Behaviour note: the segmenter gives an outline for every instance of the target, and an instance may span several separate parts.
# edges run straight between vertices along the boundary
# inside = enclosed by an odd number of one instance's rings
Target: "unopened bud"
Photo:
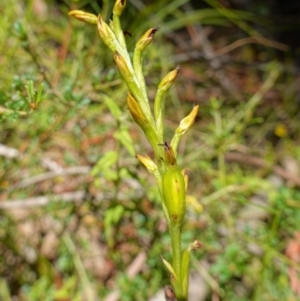
[[[137,154],[136,156],[140,161],[147,169],[150,173],[154,174],[158,169],[157,165],[155,164],[149,156],[145,155],[141,155]]]
[[[116,51],[117,39],[114,33],[107,23],[102,19],[101,15],[98,15],[97,25],[99,34],[104,43],[113,51]]]
[[[135,99],[131,93],[128,93],[127,100],[127,105],[132,117],[134,120],[141,128],[144,132],[148,140],[152,146],[153,148],[157,147],[158,141],[157,135],[153,127],[144,113],[140,105]]]
[[[79,10],[73,10],[68,13],[69,16],[72,16],[81,21],[92,24],[97,24],[97,16],[93,14],[89,13]]]
[[[177,149],[180,141],[182,137],[192,126],[194,122],[197,115],[199,109],[199,105],[198,105],[194,107],[188,116],[181,120],[180,124],[176,130],[174,135],[171,141],[171,145],[175,153],[177,152]]]
[[[130,93],[128,93],[127,100],[127,105],[131,115],[135,122],[143,129],[144,129],[145,125],[149,124],[148,123],[148,121],[141,108],[139,104]]]
[[[143,51],[152,41],[156,32],[160,29],[158,28],[151,28],[140,38],[136,45],[136,49],[140,50],[138,51]]]
[[[115,51],[114,54],[114,59],[119,72],[122,78],[124,79],[126,83],[131,81],[133,76],[130,70],[129,69],[127,64],[124,58],[119,52]]]
[[[197,115],[199,109],[199,105],[198,105],[194,107],[188,116],[181,120],[179,127],[176,130],[176,134],[180,135],[181,136],[185,134],[192,126],[194,122]]]
[[[203,242],[202,244],[199,240],[195,240],[194,242],[190,244],[190,249],[193,250],[202,249],[204,247]]]
[[[113,10],[113,14],[116,16],[120,16],[122,14],[124,7],[125,9],[126,4],[126,0],[116,0]]]
[[[180,68],[181,67],[177,66],[176,69],[170,72],[163,78],[158,87],[160,89],[164,91],[167,91],[173,84],[174,83],[177,76],[179,72]]]

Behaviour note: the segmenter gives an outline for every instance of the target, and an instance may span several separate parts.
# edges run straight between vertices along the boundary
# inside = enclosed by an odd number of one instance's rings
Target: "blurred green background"
[[[112,54],[99,39],[96,28],[67,17],[70,9],[79,9],[102,15],[108,22],[114,1],[79,1],[13,0],[8,2],[1,0],[0,5],[0,120],[0,301],[129,300],[148,300],[169,282],[169,276],[161,262],[160,255],[170,260],[170,242],[154,179],[148,174],[135,157],[136,153],[152,155],[151,150],[142,133],[130,118],[125,102],[127,90],[114,65]],[[195,104],[200,104],[200,112],[193,128],[180,145],[178,163],[183,168],[190,168],[187,213],[183,234],[185,246],[197,238],[204,244],[203,249],[194,253],[191,268],[191,301],[212,300],[284,300],[291,301],[300,299],[300,191],[300,126],[300,1],[208,0],[202,1],[174,0],[127,0],[127,6],[121,18],[123,28],[133,36],[126,36],[128,48],[133,50],[135,43],[148,28],[161,27],[153,42],[145,51],[144,68],[150,101],[154,99],[157,84],[166,73],[180,65],[181,71],[166,100],[166,136],[170,140],[177,125]]]

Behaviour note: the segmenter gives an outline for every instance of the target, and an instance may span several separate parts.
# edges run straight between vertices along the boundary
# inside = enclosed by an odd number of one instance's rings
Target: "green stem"
[[[165,91],[161,89],[158,89],[155,97],[154,106],[154,115],[156,122],[156,124],[159,140],[160,138],[162,143],[163,141],[164,126],[163,122],[164,114],[164,109],[165,105],[163,99],[163,95]]]
[[[171,238],[171,242],[173,257],[173,268],[176,274],[176,278],[173,282],[173,287],[176,295],[177,301],[188,301],[188,297],[183,295],[182,283],[181,266],[181,229],[179,225],[175,225],[170,222],[169,225],[169,229]]]
[[[133,55],[133,66],[135,73],[140,85],[141,90],[145,98],[147,98],[146,87],[145,81],[142,69],[141,58],[141,52],[140,50],[136,48]]]
[[[126,61],[130,61],[129,55],[127,51],[127,49],[126,43],[123,31],[122,30],[119,17],[115,15],[113,17],[113,30],[122,48],[125,50],[124,53],[126,53]]]
[[[179,280],[181,273],[181,232],[179,226],[170,224],[170,229],[171,241],[173,256],[173,267],[176,274]]]
[[[154,151],[155,155],[156,158],[159,163],[160,158],[164,158],[162,156],[161,148],[159,145],[160,142],[157,136],[155,128],[154,128],[150,123],[146,129],[146,126],[143,130],[146,136]]]

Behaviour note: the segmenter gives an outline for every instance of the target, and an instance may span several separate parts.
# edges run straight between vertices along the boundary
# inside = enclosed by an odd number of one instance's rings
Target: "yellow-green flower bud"
[[[114,33],[107,23],[102,19],[101,15],[98,15],[97,26],[99,34],[104,43],[113,51],[116,51],[116,49],[118,42],[116,37]]]
[[[134,120],[141,128],[144,132],[148,140],[152,146],[153,148],[157,147],[158,141],[158,139],[155,131],[143,111],[140,105],[135,99],[131,93],[128,93],[127,100],[127,105],[132,117]]]
[[[162,176],[162,186],[163,198],[165,206],[166,206],[171,223],[181,225],[185,214],[186,202],[186,194],[185,183],[183,175],[179,169],[176,163],[176,159],[173,152],[172,147],[165,143],[164,146],[166,164],[166,168]]]
[[[152,41],[156,32],[160,29],[158,28],[151,28],[140,38],[136,45],[136,49],[140,51],[143,51]]]
[[[158,168],[157,166],[152,160],[149,156],[145,155],[141,155],[137,154],[136,156],[140,161],[147,169],[149,172],[153,174],[157,172]]]
[[[199,105],[198,105],[194,107],[188,116],[181,120],[180,124],[176,130],[174,135],[171,141],[171,145],[175,152],[176,153],[177,153],[177,149],[182,136],[191,128],[195,120],[199,109]]]
[[[122,14],[124,7],[125,9],[126,4],[126,0],[116,0],[113,10],[113,14],[116,16],[120,16]]]
[[[167,91],[173,84],[174,83],[177,76],[179,72],[180,68],[181,67],[177,66],[176,69],[170,72],[163,78],[158,87],[158,89],[162,90],[163,91]]]
[[[202,249],[204,245],[198,240],[196,240],[191,244],[190,245],[191,250],[193,250]]]
[[[131,115],[135,122],[142,128],[144,128],[148,123],[148,121],[141,108],[139,104],[130,93],[128,93],[127,100],[127,105]]]
[[[176,130],[176,134],[180,135],[181,136],[185,134],[192,126],[195,120],[199,109],[199,105],[198,105],[194,107],[188,116],[181,120],[179,127]]]
[[[69,16],[72,16],[81,21],[92,24],[97,24],[97,22],[98,20],[96,15],[79,10],[73,10],[68,13]]]
[[[130,70],[129,69],[127,64],[125,60],[121,54],[119,52],[115,51],[114,54],[114,59],[119,72],[121,76],[124,80],[127,83],[132,81],[133,76]]]

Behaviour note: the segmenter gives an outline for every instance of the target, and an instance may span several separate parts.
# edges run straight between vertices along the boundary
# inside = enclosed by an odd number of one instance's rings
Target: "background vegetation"
[[[95,28],[67,17],[69,9],[80,9],[100,14],[109,20],[113,1],[24,1],[12,0],[8,4],[0,1],[0,116],[1,120],[0,149],[0,300],[60,300],[148,300],[161,288],[169,283],[168,274],[161,263],[159,255],[169,259],[170,244],[155,184],[135,157],[136,152],[151,155],[149,146],[131,119],[125,105],[126,89],[114,67],[112,55],[101,42]],[[132,34],[127,39],[129,49],[149,27],[161,27],[153,43],[146,51],[144,63],[150,98],[154,98],[155,88],[162,77],[180,63],[181,71],[167,99],[167,129],[171,132],[196,102],[202,107],[194,127],[180,146],[179,164],[190,168],[188,205],[184,240],[187,244],[198,238],[205,247],[193,256],[191,286],[201,289],[192,293],[192,300],[295,300],[299,299],[300,239],[300,177],[299,173],[300,155],[299,141],[300,99],[299,45],[296,38],[299,33],[299,3],[288,2],[286,6],[278,6],[275,1],[219,1],[209,0],[201,1],[175,0],[149,1],[129,0],[121,23]]]

